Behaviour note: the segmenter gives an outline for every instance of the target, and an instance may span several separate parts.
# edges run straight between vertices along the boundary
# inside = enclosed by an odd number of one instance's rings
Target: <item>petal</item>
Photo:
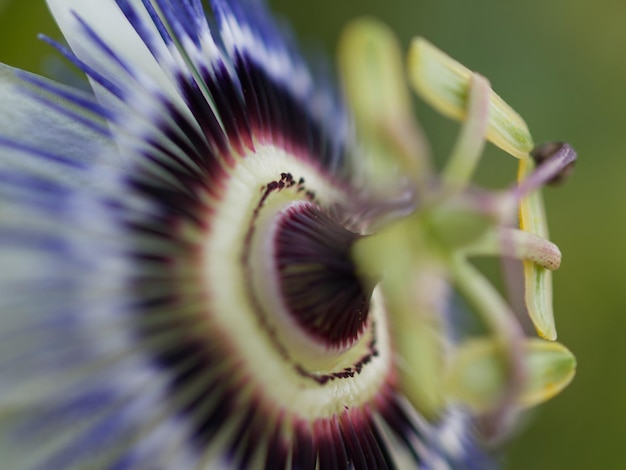
[[[47,0],[48,5],[71,48],[78,59],[113,83],[124,87],[128,86],[129,69],[135,71],[147,86],[155,86],[182,109],[186,109],[175,87],[149,48],[130,23],[115,0],[101,0],[97,2],[88,2],[81,0]],[[129,2],[136,6],[135,11],[145,19],[142,23],[157,41],[160,37],[146,10],[139,0]],[[110,95],[94,82],[93,77],[90,77],[99,98],[111,105]],[[94,34],[109,50],[105,50],[89,33]]]
[[[262,133],[294,135],[296,141],[309,132],[313,137],[312,143],[307,145],[333,173],[339,173],[343,170],[345,145],[351,135],[351,124],[347,116],[343,100],[338,94],[332,80],[322,73],[313,74],[298,52],[290,31],[280,25],[269,15],[262,1],[227,2],[223,0],[212,0],[212,4],[222,42],[241,83],[252,126]],[[310,125],[314,125],[314,130],[305,130]]]
[[[66,162],[76,164],[93,163],[99,155],[107,153],[108,158],[97,162],[113,166],[121,166],[121,158],[115,150],[109,137],[103,117],[94,109],[89,109],[94,100],[90,96],[54,83],[43,78],[0,64],[0,140],[0,152],[3,156],[0,160],[0,170],[17,169],[24,171],[53,174],[59,177],[67,170],[52,158],[31,158],[36,154],[55,155]]]

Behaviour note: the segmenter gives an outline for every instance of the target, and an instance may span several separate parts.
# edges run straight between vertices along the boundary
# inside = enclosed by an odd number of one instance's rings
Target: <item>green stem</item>
[[[488,427],[487,433],[493,437],[497,437],[503,431],[511,414],[515,409],[515,405],[525,385],[527,374],[524,358],[523,344],[524,336],[521,328],[510,308],[501,296],[482,274],[466,260],[460,256],[456,256],[451,261],[450,266],[454,282],[461,293],[473,306],[477,313],[492,331],[496,340],[504,355],[508,369],[509,380],[500,402],[495,407],[493,412],[487,417]]]
[[[462,126],[460,133],[443,174],[444,181],[458,188],[465,186],[469,182],[480,159],[485,143],[485,137],[489,120],[489,101],[491,90],[489,80],[477,74],[473,74],[469,83],[467,109],[467,116]]]

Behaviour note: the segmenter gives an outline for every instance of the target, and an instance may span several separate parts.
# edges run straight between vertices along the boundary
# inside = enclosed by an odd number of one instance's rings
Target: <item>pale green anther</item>
[[[539,339],[532,339],[527,342],[526,348],[527,352],[526,357],[529,373],[526,389],[520,399],[522,406],[531,407],[551,399],[565,389],[574,378],[577,364],[575,356],[564,346],[557,342],[544,341]]]
[[[381,122],[398,120],[412,114],[410,96],[404,77],[403,58],[395,35],[388,27],[373,19],[364,18],[353,21],[343,31],[339,45],[339,62],[348,99],[359,125],[375,128],[379,127]]]
[[[409,52],[409,77],[414,88],[419,96],[441,113],[451,118],[461,121],[465,120],[467,116],[469,88],[473,73],[467,68],[444,53],[422,38],[415,38],[412,43]],[[486,139],[517,158],[527,157],[534,146],[533,141],[526,124],[522,118],[492,90],[489,99],[489,120]]]
[[[370,175],[375,184],[380,184],[382,179],[388,179],[387,184],[397,182],[399,176],[408,176],[415,180],[426,177],[430,171],[428,161],[428,146],[411,108],[411,97],[405,77],[403,56],[395,35],[387,26],[375,20],[364,18],[353,21],[344,31],[340,39],[338,55],[343,84],[350,107],[353,111],[358,133],[362,141],[366,142],[367,153],[358,164],[369,166]]]
[[[552,291],[552,274],[550,270],[531,261],[524,261],[525,297],[525,303],[534,326],[539,336],[548,340],[555,340],[557,335],[553,310]],[[520,229],[543,238],[548,239],[548,228],[541,191],[534,191],[520,201],[519,215],[520,221]],[[531,157],[520,160],[518,178],[519,182],[527,177],[533,171],[535,164]]]
[[[458,347],[447,374],[446,387],[449,398],[470,407],[478,412],[484,412],[492,408],[506,391],[507,383],[507,375],[504,355],[498,342],[490,338],[469,340]],[[526,366],[526,379],[516,401],[519,406],[531,407],[547,401],[563,390],[574,378],[576,367],[576,360],[572,353],[560,343],[544,341],[535,338],[526,340],[523,346],[523,360]]]

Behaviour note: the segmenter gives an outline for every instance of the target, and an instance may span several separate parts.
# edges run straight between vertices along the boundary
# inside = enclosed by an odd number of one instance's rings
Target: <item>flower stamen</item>
[[[577,158],[577,154],[571,146],[565,143],[549,143],[539,147],[533,152],[533,160],[528,159],[528,168],[520,178],[517,188],[513,191],[516,197],[520,199],[545,185],[557,182],[562,181],[571,170],[572,166]]]
[[[355,242],[353,257],[361,273],[382,276],[382,287],[390,314],[392,333],[396,339],[400,380],[407,396],[426,416],[436,416],[444,402],[466,396],[479,400],[468,391],[477,385],[480,377],[465,382],[463,371],[455,370],[456,389],[453,393],[440,380],[440,373],[465,363],[469,369],[489,355],[501,366],[501,380],[494,380],[495,399],[481,404],[483,429],[487,437],[504,436],[520,404],[547,399],[552,396],[549,383],[536,378],[542,375],[541,369],[527,355],[539,354],[547,371],[556,363],[541,352],[544,345],[529,347],[515,313],[498,291],[467,259],[473,256],[490,255],[517,259],[524,261],[526,281],[526,301],[530,315],[541,337],[552,339],[556,337],[551,301],[550,272],[561,265],[561,253],[557,246],[549,241],[543,208],[538,189],[568,171],[577,156],[568,144],[555,144],[539,147],[530,155],[533,143],[525,121],[492,91],[486,79],[470,71],[422,39],[415,39],[409,54],[409,73],[413,86],[420,96],[443,114],[463,122],[461,131],[443,174],[413,192],[417,197],[410,211],[398,218],[378,224],[373,235]],[[432,288],[439,280],[446,284],[449,279],[468,301],[491,334],[480,354],[473,352],[466,357],[465,338],[452,345],[431,340],[446,337],[443,306],[448,291]],[[492,192],[468,186],[484,147],[485,138],[520,160],[519,182],[512,189]],[[564,362],[557,375],[563,387],[571,380],[575,365],[572,354],[555,346]],[[510,227],[516,208],[520,209],[520,229]],[[533,384],[532,400],[525,398],[531,380]],[[407,296],[407,292],[419,292],[419,298]]]

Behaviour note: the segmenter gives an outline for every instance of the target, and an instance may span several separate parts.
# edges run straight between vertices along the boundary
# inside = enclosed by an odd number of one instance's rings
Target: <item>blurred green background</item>
[[[626,421],[626,343],[621,330],[626,327],[626,247],[626,220],[619,206],[626,197],[626,145],[625,141],[626,69],[626,2],[619,0],[528,0],[515,2],[503,0],[317,0],[313,1],[269,0],[273,7],[291,21],[301,40],[333,51],[342,26],[355,16],[372,15],[393,26],[405,48],[413,35],[422,35],[471,68],[490,78],[494,88],[527,120],[536,141],[561,140],[570,141],[580,154],[574,178],[564,187],[545,191],[553,240],[561,247],[565,259],[555,278],[555,307],[560,340],[576,353],[579,362],[577,379],[562,395],[532,413],[518,439],[511,443],[507,458],[507,469],[553,469],[624,468]],[[0,0],[0,61],[44,74],[58,69],[51,49],[35,38],[39,32],[59,37],[42,0]],[[450,151],[457,127],[418,103],[418,113],[440,158]],[[514,179],[516,165],[513,159],[490,147],[480,169],[479,178],[485,184],[502,186]]]

